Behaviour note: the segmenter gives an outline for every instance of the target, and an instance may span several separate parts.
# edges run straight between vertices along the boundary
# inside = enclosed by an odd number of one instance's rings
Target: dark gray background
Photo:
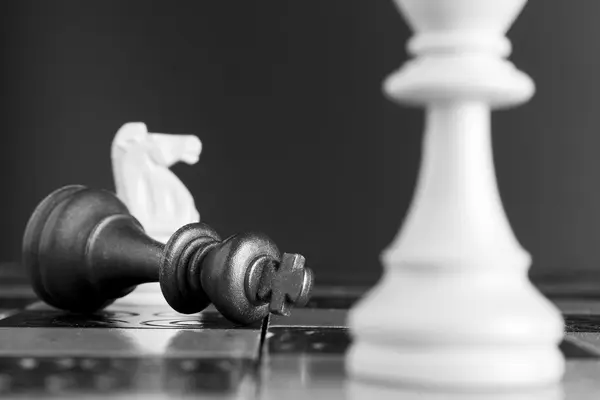
[[[49,192],[65,184],[77,183],[113,189],[109,146],[116,130],[127,121],[145,121],[154,132],[196,133],[205,147],[197,166],[178,165],[175,170],[192,191],[204,220],[226,235],[248,229],[264,230],[286,251],[305,253],[321,282],[372,284],[382,271],[378,255],[397,232],[412,195],[420,154],[422,111],[399,107],[384,99],[380,82],[406,59],[404,46],[410,32],[389,0],[267,1],[50,1],[14,0],[2,2],[2,103],[0,151],[2,232],[1,261],[18,260],[22,230],[34,206]],[[519,239],[534,256],[533,278],[596,270],[600,261],[600,157],[599,66],[600,3],[584,0],[530,2],[509,34],[514,46],[513,61],[536,80],[538,91],[531,103],[517,109],[494,114],[494,142],[499,184],[507,212]]]

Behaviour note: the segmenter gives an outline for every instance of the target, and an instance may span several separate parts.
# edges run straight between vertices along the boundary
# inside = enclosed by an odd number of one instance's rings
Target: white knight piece
[[[195,205],[193,197],[187,188],[169,168],[177,162],[183,162],[192,165],[198,162],[202,147],[200,140],[195,135],[177,135],[154,133],[149,133],[145,123],[136,122],[123,125],[116,134],[112,144],[111,155],[113,172],[117,195],[124,202],[131,212],[140,222],[149,236],[158,241],[165,243],[174,232],[184,225],[199,221],[200,217]]]

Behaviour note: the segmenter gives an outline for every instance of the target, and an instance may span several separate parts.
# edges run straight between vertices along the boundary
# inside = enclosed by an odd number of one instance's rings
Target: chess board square
[[[254,359],[258,356],[260,348],[260,332],[248,330],[226,330],[210,329],[206,330],[166,329],[127,329],[83,328],[0,328],[0,356],[31,356],[35,355],[54,356],[76,356],[84,354],[100,357],[167,357],[171,358],[186,357],[208,358],[223,357],[246,358]]]
[[[122,305],[114,305],[93,314],[79,314],[62,311],[40,303],[36,303],[26,309],[0,320],[0,327],[21,327],[56,328],[60,327],[87,328],[151,329],[243,329],[255,331],[260,330],[261,324],[260,322],[251,325],[243,326],[236,325],[225,319],[222,315],[212,308],[196,314],[182,314],[175,312],[167,306],[151,306],[139,305],[126,307]]]
[[[333,328],[333,327],[342,328],[346,327],[347,310],[341,309],[323,309],[304,308],[293,310],[293,313],[288,317],[279,316],[275,315],[270,318],[270,327],[288,327],[292,326],[299,327],[304,327]]]
[[[565,316],[565,332],[593,332],[600,333],[600,315],[582,314],[573,314]]]
[[[42,396],[88,398],[90,394],[108,395],[112,398],[138,396],[146,398],[160,398],[209,396],[213,398],[248,398],[254,394],[257,382],[256,375],[261,348],[261,325],[239,327],[226,320],[214,308],[191,316],[174,312],[167,306],[117,304],[93,315],[78,315],[65,312],[37,303],[22,311],[9,313],[0,322],[0,395],[6,399],[8,395],[29,397]]]
[[[296,327],[275,327],[269,329],[267,336],[268,354],[330,354],[342,356],[346,350],[350,343],[349,331],[345,328],[316,328],[304,327],[300,328]]]
[[[252,360],[236,358],[208,358],[200,359],[192,357],[178,359],[147,357],[98,357],[92,356],[62,357],[0,357],[0,394],[35,396],[58,395],[69,396],[94,393],[99,395],[130,394],[140,395],[161,394],[175,395],[188,394],[224,394],[235,393],[239,395],[246,390],[244,383],[254,381],[254,364]]]

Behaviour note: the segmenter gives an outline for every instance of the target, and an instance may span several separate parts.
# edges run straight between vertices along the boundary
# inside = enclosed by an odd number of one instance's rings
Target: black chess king
[[[141,225],[129,212],[126,206],[112,192],[77,186],[67,186],[53,192],[37,206],[26,227],[23,242],[23,262],[29,273],[34,291],[41,300],[54,307],[72,312],[91,313],[101,309],[131,292],[138,284],[159,281],[163,295],[173,310],[187,314],[200,312],[212,303],[223,316],[236,324],[249,324],[257,321],[272,313],[289,316],[291,306],[301,307],[308,301],[313,283],[313,274],[300,254],[281,254],[273,241],[262,233],[244,233],[234,235],[224,240],[210,227],[203,223],[194,223],[181,227],[164,245],[146,235]]]

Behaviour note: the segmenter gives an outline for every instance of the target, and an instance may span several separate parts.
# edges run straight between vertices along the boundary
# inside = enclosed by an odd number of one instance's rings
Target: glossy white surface
[[[169,168],[177,162],[183,162],[192,165],[198,162],[203,147],[197,136],[149,133],[144,123],[127,123],[120,128],[113,141],[111,153],[113,171],[117,195],[127,206],[132,215],[137,218],[150,236],[161,242],[166,242],[175,231],[184,225],[199,221],[200,217],[191,194],[187,188]]]
[[[405,385],[442,390],[516,390],[542,387],[558,382],[564,371],[564,359],[558,347],[563,335],[563,323],[559,311],[531,285],[526,274],[531,260],[514,235],[504,211],[495,176],[491,135],[491,109],[519,104],[529,99],[535,90],[532,81],[505,59],[511,49],[505,33],[525,4],[526,0],[395,0],[415,34],[407,46],[414,57],[386,81],[384,87],[389,96],[403,103],[424,105],[426,109],[423,155],[414,199],[397,237],[381,256],[386,271],[381,281],[350,311],[349,324],[355,341],[347,355],[347,372],[356,379],[401,386]]]

